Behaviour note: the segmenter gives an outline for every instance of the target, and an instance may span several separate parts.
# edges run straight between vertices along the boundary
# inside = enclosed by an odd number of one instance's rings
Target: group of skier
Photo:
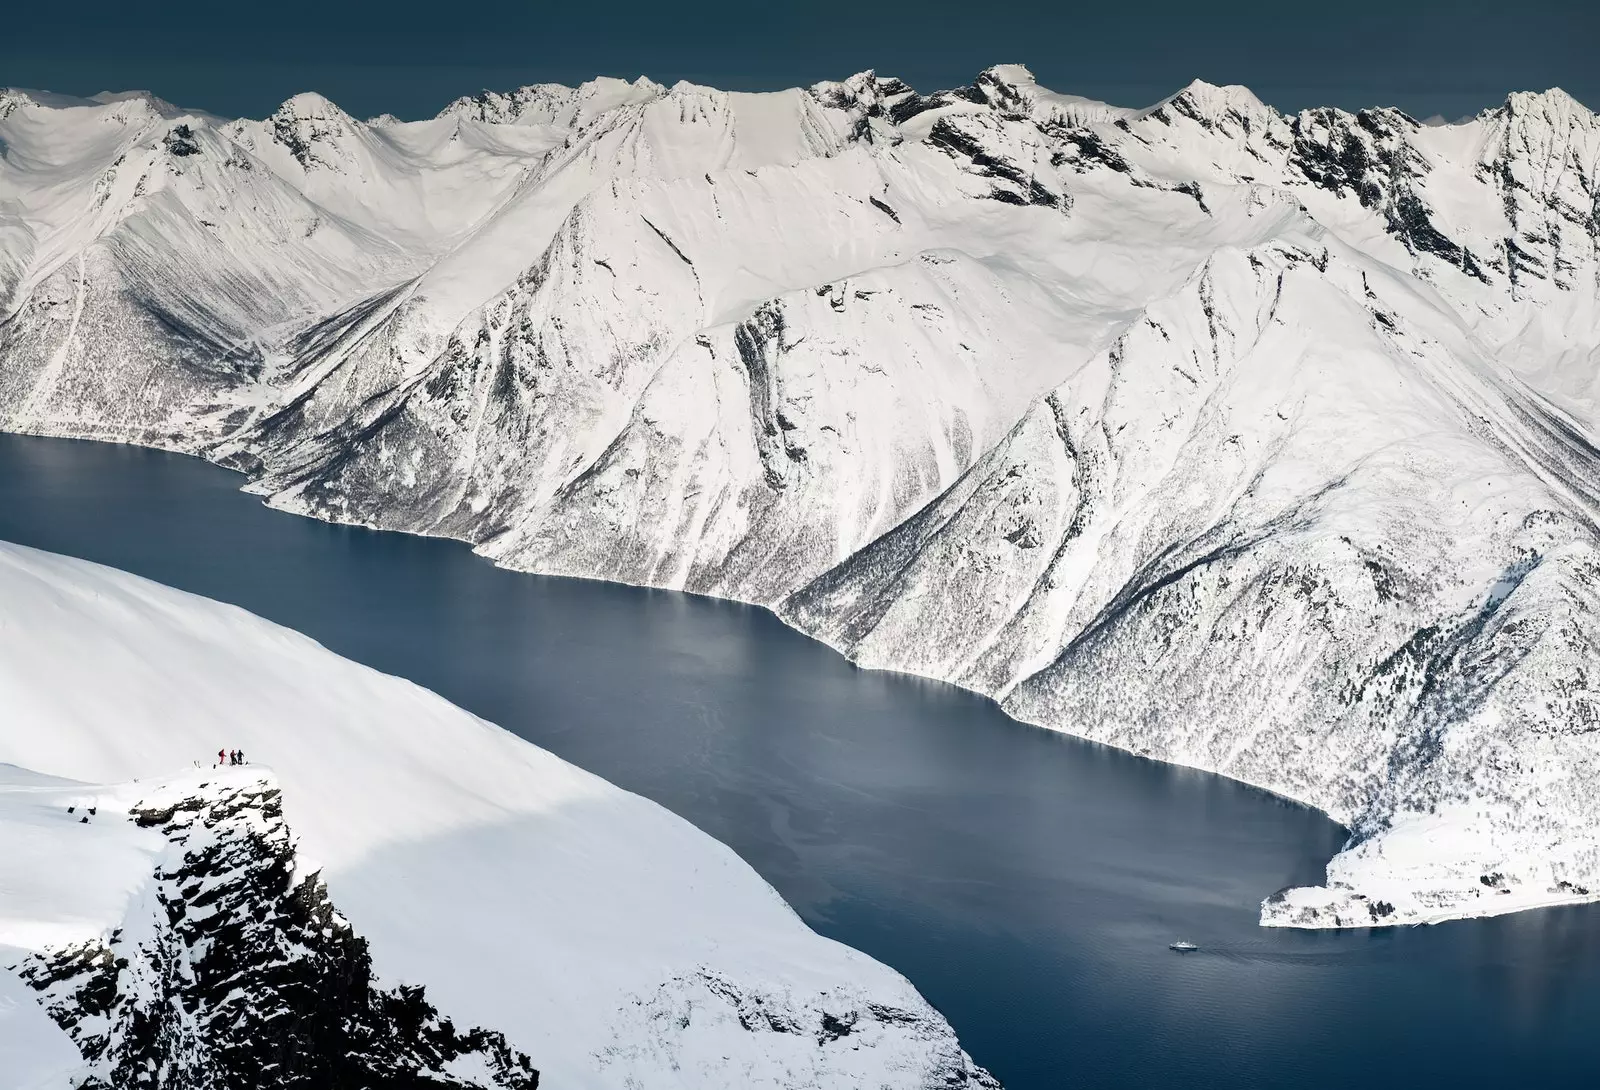
[[[219,750],[218,757],[218,767],[224,764],[235,765],[241,765],[245,764],[245,759],[242,750]]]

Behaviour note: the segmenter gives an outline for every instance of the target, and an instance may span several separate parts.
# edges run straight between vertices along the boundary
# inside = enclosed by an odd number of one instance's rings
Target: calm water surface
[[[1307,1088],[1600,1086],[1600,910],[1576,907],[1427,928],[1330,934],[1259,929],[1257,901],[1282,886],[1316,879],[1342,832],[1318,814],[1210,775],[1161,765],[1011,722],[988,701],[939,684],[861,671],[759,610],[678,594],[503,572],[454,543],[335,527],[263,509],[232,474],[188,458],[109,445],[0,436],[0,538],[94,560],[241,606],[310,635],[341,654],[413,680],[616,783],[655,799],[737,849],[818,929],[898,967],[950,1018],[970,1052],[1016,1090],[1064,1087]],[[1179,936],[1202,943],[1203,952],[1180,958],[1165,947]]]

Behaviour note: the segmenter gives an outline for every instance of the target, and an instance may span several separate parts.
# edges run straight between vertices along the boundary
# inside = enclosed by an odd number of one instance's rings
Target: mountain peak
[[[10,113],[21,107],[35,105],[34,99],[26,92],[12,88],[0,88],[0,120],[4,120]]]
[[[1029,118],[1041,124],[1060,124],[1072,127],[1118,120],[1134,112],[1095,99],[1056,92],[1041,85],[1027,66],[1013,63],[992,66],[979,74],[973,86],[990,103],[1007,112]]]
[[[553,83],[530,84],[508,92],[486,90],[456,99],[444,108],[438,116],[458,116],[493,124],[574,126],[617,106],[649,101],[667,93],[667,88],[643,75],[631,80],[602,76],[587,81],[576,87]]]
[[[303,92],[293,96],[282,103],[272,116],[273,120],[281,119],[288,120],[292,119],[333,122],[355,126],[355,120],[340,107],[322,94],[315,92]]]
[[[438,116],[460,116],[483,122],[502,124],[516,124],[530,108],[542,116],[551,112],[552,104],[569,102],[579,91],[561,84],[542,83],[523,86],[508,92],[485,90],[455,99],[442,110]]]
[[[1233,84],[1217,86],[1202,79],[1195,79],[1175,94],[1159,103],[1148,112],[1153,114],[1166,107],[1170,106],[1191,116],[1200,115],[1214,120],[1230,113],[1252,116],[1266,114],[1276,115],[1277,111],[1263,103],[1247,86]]]
[[[175,117],[185,112],[178,107],[147,90],[129,90],[117,92],[102,91],[90,97],[90,101],[105,105],[127,102],[136,102],[145,104],[163,117]]]
[[[705,84],[701,84],[685,79],[680,79],[665,90],[667,94],[676,96],[689,95],[718,95],[726,93],[717,88]]]
[[[1036,78],[1031,70],[1025,65],[1018,63],[1009,63],[991,66],[979,74],[977,82],[981,85],[987,82],[1011,86],[1038,86]]]
[[[358,135],[361,129],[360,123],[323,95],[313,92],[302,92],[285,101],[266,122],[273,140],[286,148],[305,169],[309,170],[313,165],[330,166],[337,157],[337,152],[330,151],[338,138]]]
[[[914,95],[915,91],[901,79],[893,77],[879,77],[874,69],[867,69],[840,81],[823,81],[813,84],[809,89],[810,93],[820,101],[831,104],[843,106],[864,102],[878,102],[898,96]]]
[[[1502,106],[1488,112],[1510,117],[1540,115],[1553,119],[1586,121],[1592,124],[1596,116],[1587,106],[1561,88],[1553,87],[1541,92],[1518,91],[1510,94]]]
[[[641,75],[630,81],[620,77],[608,76],[600,76],[586,81],[578,87],[581,94],[590,95],[604,93],[623,93],[631,91],[649,95],[658,95],[666,92],[667,86],[644,75]]]

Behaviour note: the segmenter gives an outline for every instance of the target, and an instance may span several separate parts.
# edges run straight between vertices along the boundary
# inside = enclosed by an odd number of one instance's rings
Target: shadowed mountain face
[[[357,121],[320,96],[298,95],[265,122],[184,116],[148,98],[62,109],[12,94],[1,104],[0,421],[13,430],[114,439],[188,450],[248,471],[272,505],[324,518],[464,538],[507,567],[678,588],[764,603],[861,662],[951,679],[1001,698],[1018,717],[1247,780],[1319,806],[1357,831],[1323,886],[1273,898],[1267,922],[1327,927],[1468,915],[1589,897],[1600,885],[1595,641],[1597,463],[1592,437],[1600,347],[1600,121],[1562,91],[1524,94],[1459,125],[1423,125],[1397,110],[1276,112],[1242,88],[1194,84],[1149,110],[1127,110],[1043,89],[1019,66],[998,66],[964,88],[926,96],[876,74],[769,95],[610,80],[465,98],[429,122]]]

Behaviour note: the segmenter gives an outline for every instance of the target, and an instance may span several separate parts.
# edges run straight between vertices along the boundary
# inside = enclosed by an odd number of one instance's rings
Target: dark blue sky
[[[386,111],[408,118],[430,115],[456,95],[538,81],[576,82],[596,74],[694,80],[732,89],[770,89],[844,76],[870,66],[926,90],[962,84],[987,65],[1020,60],[1051,87],[1131,105],[1149,104],[1197,76],[1215,82],[1242,82],[1279,107],[1395,104],[1417,115],[1459,116],[1499,102],[1509,90],[1561,86],[1595,108],[1600,102],[1600,0],[1321,0],[1269,3],[1258,0],[1102,0],[1098,3],[959,0],[786,0],[764,4],[711,0],[573,0],[555,5],[529,0],[463,0],[422,4],[400,0],[283,0],[270,4],[185,0],[137,4],[122,0],[27,0],[0,18],[0,84],[74,93],[143,88],[187,106],[260,117],[297,90],[320,90],[360,117]]]

